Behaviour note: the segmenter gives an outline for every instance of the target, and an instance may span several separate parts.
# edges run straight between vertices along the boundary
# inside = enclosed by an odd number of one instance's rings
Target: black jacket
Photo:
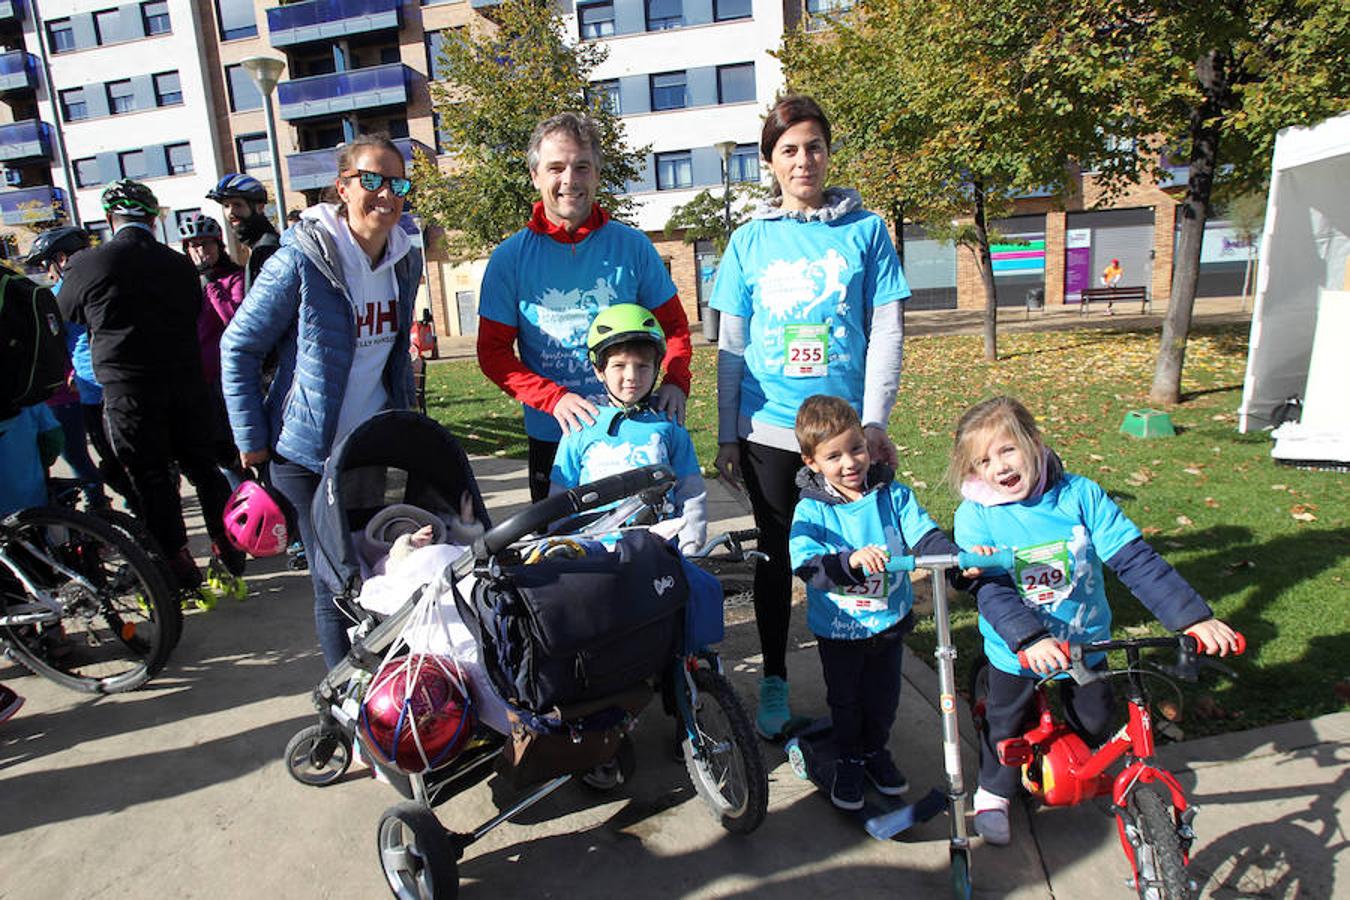
[[[107,243],[75,255],[60,287],[57,301],[66,320],[87,325],[91,336],[91,355],[95,375],[101,384],[155,381],[187,377],[202,378],[197,328],[203,293],[196,269],[187,257],[156,241],[151,232],[137,226],[125,226]]]
[[[280,242],[278,234],[269,228],[251,247],[246,267],[245,292],[247,292],[255,281],[266,260],[280,248]]]

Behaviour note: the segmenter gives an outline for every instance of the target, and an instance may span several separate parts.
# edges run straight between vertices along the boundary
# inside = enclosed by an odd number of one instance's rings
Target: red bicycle
[[[1172,637],[1103,641],[1080,645],[1060,644],[1072,662],[1068,672],[1080,685],[1103,678],[1124,677],[1127,685],[1128,722],[1096,751],[1054,714],[1046,689],[1054,674],[1041,680],[1036,691],[1036,724],[1021,736],[1001,741],[997,747],[1001,764],[1022,768],[1024,786],[1032,796],[1048,806],[1071,806],[1109,794],[1121,844],[1131,867],[1133,886],[1143,900],[1190,900],[1197,889],[1187,874],[1196,808],[1190,805],[1178,780],[1157,759],[1146,676],[1196,681],[1202,665],[1233,674],[1228,668],[1201,655],[1199,641],[1189,633]],[[972,714],[977,728],[982,729],[987,686],[988,662],[981,662],[972,676]],[[1128,664],[1121,670],[1093,670],[1083,664],[1085,654],[1123,650]],[[1176,665],[1164,666],[1141,659],[1140,651],[1151,648],[1176,648]],[[1125,765],[1116,775],[1107,772],[1123,758]],[[1245,651],[1245,639],[1238,634],[1238,654]]]

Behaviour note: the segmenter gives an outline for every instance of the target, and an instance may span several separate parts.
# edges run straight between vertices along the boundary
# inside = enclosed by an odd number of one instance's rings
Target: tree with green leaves
[[[664,228],[665,237],[671,237],[678,231],[683,231],[682,242],[692,245],[699,241],[711,241],[718,256],[724,251],[733,231],[748,220],[756,203],[767,196],[767,190],[757,183],[734,183],[731,187],[731,205],[730,228],[727,227],[726,200],[723,190],[703,189],[686,203],[674,208]]]
[[[1073,161],[1092,157],[1111,178],[1132,173],[1138,161],[1107,140],[1099,125],[1108,114],[1107,100],[1074,73],[1073,54],[1090,50],[1092,31],[1085,22],[1066,27],[1074,3],[1057,0],[1032,5],[1016,0],[863,0],[850,16],[837,20],[825,37],[801,33],[787,36],[781,54],[790,87],[817,97],[835,125],[837,153],[831,164],[835,175],[859,186],[870,206],[903,210],[905,216],[924,225],[934,238],[953,240],[973,252],[985,293],[984,348],[986,359],[997,360],[997,289],[992,270],[990,220],[1011,213],[1015,195],[1035,187],[1063,197],[1074,187]]]
[[[634,204],[622,194],[626,185],[637,178],[648,148],[628,148],[621,123],[602,97],[588,92],[590,74],[607,56],[604,46],[591,42],[571,44],[566,39],[561,18],[548,0],[504,0],[491,10],[491,21],[447,35],[436,66],[443,79],[430,85],[433,106],[438,116],[441,136],[452,157],[448,172],[441,171],[435,159],[418,153],[414,166],[416,212],[446,231],[448,249],[454,258],[481,257],[525,223],[538,193],[531,184],[525,158],[529,139],[537,123],[560,112],[586,110],[596,122],[602,136],[603,163],[598,201],[617,219],[629,218]]]
[[[1189,168],[1173,267],[1169,309],[1165,320],[1149,399],[1160,404],[1178,403],[1186,347],[1196,292],[1205,222],[1210,218],[1218,190],[1233,196],[1263,187],[1268,179],[1275,136],[1282,127],[1311,124],[1350,107],[1350,5],[1342,0],[1226,0],[1221,4],[1137,0],[1111,6],[1116,16],[1103,31],[1104,60],[1109,65],[1096,76],[1135,116],[1136,129],[1153,137],[1149,143],[1155,149],[1187,162]]]

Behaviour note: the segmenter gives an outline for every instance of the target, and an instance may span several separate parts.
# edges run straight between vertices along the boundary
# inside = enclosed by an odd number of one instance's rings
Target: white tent
[[[1238,427],[1243,433],[1272,426],[1277,408],[1294,398],[1302,405],[1301,421],[1283,424],[1274,431],[1273,457],[1294,462],[1350,463],[1350,268],[1350,116],[1350,112],[1308,128],[1287,128],[1278,134],[1273,156],[1272,176],[1260,253],[1247,369]]]

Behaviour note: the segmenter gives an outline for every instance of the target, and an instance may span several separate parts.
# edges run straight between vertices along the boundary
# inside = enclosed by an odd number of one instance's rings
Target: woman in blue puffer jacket
[[[292,504],[302,543],[311,552],[314,540],[310,508],[329,451],[351,430],[383,409],[411,409],[414,396],[408,344],[416,293],[422,275],[422,257],[398,224],[409,188],[403,155],[385,135],[363,135],[339,149],[336,188],[341,203],[312,206],[282,238],[282,247],[268,260],[221,339],[222,385],[235,442],[245,468],[268,463],[272,486]],[[316,566],[311,566],[318,637],[325,661],[331,669],[349,650],[345,617],[333,604],[333,593]],[[262,363],[274,349],[279,357],[275,375],[264,396]]]

